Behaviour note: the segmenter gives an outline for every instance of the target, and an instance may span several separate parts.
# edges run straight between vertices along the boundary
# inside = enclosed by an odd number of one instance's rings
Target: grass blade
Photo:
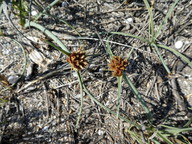
[[[192,141],[183,135],[180,135],[184,140],[186,144],[191,144],[191,142],[189,141]]]
[[[45,42],[59,51],[65,54],[65,55],[69,55],[69,53],[68,53],[59,47],[47,40],[43,41]]]
[[[14,40],[19,46],[20,44],[20,46],[22,50],[24,59],[23,64],[24,65],[21,73],[19,78],[17,80],[12,86],[13,88],[19,81],[19,79],[20,81],[23,76],[26,70],[27,62],[27,58],[25,50],[22,44],[20,43],[16,40]]]
[[[159,27],[155,36],[155,39],[157,39],[160,34],[162,30],[164,25],[167,23],[168,17],[170,17],[170,16],[176,5],[179,1],[180,0],[175,0],[174,4],[173,4],[167,13],[165,17]]]
[[[154,27],[153,14],[153,8],[151,7],[150,6],[147,0],[144,0],[144,2],[149,14],[149,33],[150,35],[149,36],[150,42],[154,42]]]
[[[157,44],[157,46],[168,50],[175,54],[175,55],[179,57],[185,62],[192,68],[192,61],[189,60],[191,59],[189,59],[185,56],[176,50],[172,48],[159,44]]]
[[[191,117],[183,127],[188,127],[192,122],[192,117]]]
[[[152,46],[154,46],[158,56],[162,63],[168,74],[171,74],[171,72],[167,66],[158,48],[155,44],[152,44]]]
[[[3,10],[3,5],[1,1],[0,6],[0,16],[2,14]]]
[[[4,105],[3,104],[7,103],[8,101],[8,100],[0,98],[0,107]]]
[[[111,46],[109,44],[109,40],[112,36],[113,35],[109,36],[109,37],[106,42],[107,51],[109,54],[110,58],[112,58],[113,54],[111,50]]]
[[[149,42],[148,40],[143,38],[144,37],[141,37],[134,35],[126,33],[118,32],[112,32],[110,33],[120,35],[127,36],[141,40],[144,42],[150,43]]]
[[[159,132],[157,132],[157,135],[165,141],[163,142],[166,142],[168,144],[173,144],[167,137]]]
[[[19,10],[19,13],[20,23],[23,27],[25,25],[26,19],[25,21],[25,16],[27,16],[27,13],[24,6],[24,1],[22,0],[20,0],[18,5],[17,6]]]
[[[79,123],[81,116],[83,108],[83,84],[82,86],[83,83],[82,78],[79,72],[80,71],[76,71],[76,73],[77,73],[80,86],[80,96],[81,98],[80,103],[80,107],[78,115],[75,129],[77,130],[79,127]]]
[[[134,47],[132,47],[126,58],[128,60],[130,57],[134,49]]]
[[[49,9],[59,2],[61,0],[54,0],[51,4],[44,9],[43,12],[42,12],[36,17],[34,21],[37,21],[47,10],[48,12],[48,8]]]
[[[108,112],[114,115],[115,116],[116,116],[116,112],[112,111],[112,110],[105,106],[97,100],[91,92],[83,85],[84,90],[92,100],[104,109]],[[131,125],[135,126],[140,129],[141,129],[141,126],[135,122],[133,122],[124,117],[120,115],[117,117],[123,120]]]
[[[56,19],[60,21],[69,27],[73,30],[81,37],[81,34],[71,25],[66,21],[62,19],[56,18]]]
[[[139,134],[130,130],[126,130],[131,136],[134,140],[135,140],[140,144],[144,144],[140,135],[137,135]]]
[[[150,10],[151,8],[147,0],[143,0],[148,11],[149,14],[150,12]]]
[[[58,39],[54,34],[44,27],[34,22],[27,22],[24,27],[26,28],[30,26],[32,26],[40,30],[54,40],[54,42],[58,44],[63,50],[64,51],[66,52],[64,53],[70,53],[68,49],[66,47],[61,41],[61,40]]]
[[[191,131],[192,131],[192,128],[181,128],[173,127],[165,125],[160,125],[163,127],[168,128],[163,131],[165,131],[173,135],[177,135],[182,132]]]
[[[150,122],[152,117],[151,113],[148,108],[145,101],[144,100],[137,90],[136,88],[125,74],[124,73],[123,77],[125,81],[129,86],[133,92],[135,94],[137,98],[140,102],[143,108],[147,114],[148,118],[148,119]]]
[[[121,98],[122,84],[122,76],[119,76],[118,79],[118,97],[117,110],[117,119],[119,116],[120,102]]]
[[[154,143],[155,144],[162,144],[155,138],[152,139],[152,140]]]

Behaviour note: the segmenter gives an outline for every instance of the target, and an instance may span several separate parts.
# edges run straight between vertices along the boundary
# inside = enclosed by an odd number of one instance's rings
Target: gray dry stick
[[[52,77],[52,76],[62,72],[62,73],[66,74],[70,73],[71,68],[70,67],[68,68],[63,67],[59,68],[48,73],[41,76],[40,76],[34,80],[33,80],[28,83],[23,87],[16,91],[18,93],[24,90],[30,86],[34,84],[35,84],[35,83],[47,78]]]

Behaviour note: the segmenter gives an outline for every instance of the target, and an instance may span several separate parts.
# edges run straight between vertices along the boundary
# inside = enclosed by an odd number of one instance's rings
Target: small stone
[[[36,16],[37,15],[37,11],[32,11],[31,14],[32,16]]]
[[[78,77],[77,72],[75,71],[72,73],[74,77]]]
[[[16,83],[19,78],[19,76],[17,75],[12,75],[8,77],[8,81],[11,85],[12,84]]]
[[[100,130],[98,130],[98,135],[103,135],[104,133],[104,131]]]
[[[175,48],[178,49],[182,48],[183,44],[183,42],[179,40],[180,41],[175,42]]]
[[[190,41],[186,41],[185,44],[190,44]]]
[[[62,2],[61,6],[64,7],[68,7],[69,3],[67,2]]]
[[[125,21],[125,23],[132,23],[133,22],[133,18],[127,18]]]
[[[81,97],[81,94],[78,94],[74,97],[79,98]]]
[[[50,127],[46,126],[41,130],[45,132],[49,130],[47,129]]]

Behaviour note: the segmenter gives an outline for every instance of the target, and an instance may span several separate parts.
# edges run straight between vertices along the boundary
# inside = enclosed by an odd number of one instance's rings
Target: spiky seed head
[[[113,56],[109,64],[108,65],[110,71],[111,69],[113,76],[122,76],[123,72],[126,68],[128,66],[128,62],[127,59],[124,59],[118,56]]]
[[[85,68],[88,64],[87,59],[86,61],[86,56],[84,51],[80,51],[82,50],[80,49],[76,52],[72,52],[67,59],[67,63],[68,61],[71,65],[73,69],[77,70],[77,71]]]

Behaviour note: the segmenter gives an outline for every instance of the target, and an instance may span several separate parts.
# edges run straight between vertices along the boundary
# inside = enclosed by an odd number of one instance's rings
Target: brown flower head
[[[123,70],[125,70],[128,64],[128,61],[125,59],[120,58],[122,57],[117,56],[113,56],[109,64],[108,65],[110,71],[111,69],[113,76],[122,76],[123,72]]]
[[[77,70],[77,71],[82,69],[86,67],[88,64],[87,59],[86,61],[86,56],[84,51],[81,51],[80,49],[76,52],[72,52],[67,59],[67,63],[68,61],[71,65],[73,69]]]

